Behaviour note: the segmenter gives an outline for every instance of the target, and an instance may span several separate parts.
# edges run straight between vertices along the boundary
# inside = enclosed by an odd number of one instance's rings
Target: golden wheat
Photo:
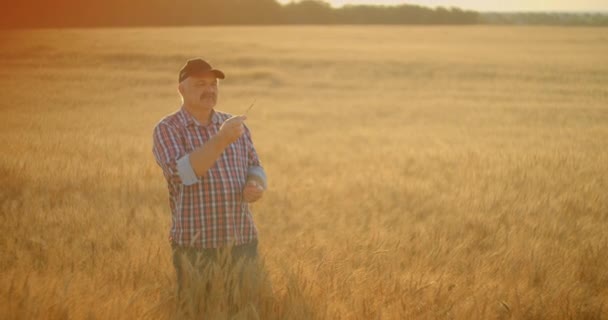
[[[0,319],[151,319],[190,318],[203,311],[212,318],[228,318],[225,290],[231,290],[239,307],[236,319],[608,319],[608,200],[608,41],[606,28],[492,27],[343,27],[250,27],[87,29],[4,31],[0,32],[0,183],[0,245]],[[269,178],[269,191],[252,207],[259,231],[263,267],[273,285],[271,295],[255,283],[250,291],[235,292],[228,278],[206,275],[216,281],[214,295],[201,295],[199,283],[209,278],[194,278],[190,303],[179,305],[175,298],[175,276],[167,237],[170,221],[167,188],[151,152],[152,128],[159,119],[180,107],[176,83],[178,68],[192,56],[203,56],[228,75],[220,85],[219,110],[240,114],[256,99],[247,121]]]

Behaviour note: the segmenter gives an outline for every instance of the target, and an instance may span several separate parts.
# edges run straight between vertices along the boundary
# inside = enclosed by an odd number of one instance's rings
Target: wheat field
[[[168,239],[170,215],[166,182],[152,155],[152,128],[164,116],[180,108],[176,74],[187,58],[202,56],[227,74],[220,86],[218,109],[238,115],[257,99],[247,121],[270,184],[263,198],[251,206],[259,232],[262,267],[272,284],[271,294],[231,318],[238,319],[608,319],[608,32],[607,28],[487,27],[310,26],[306,27],[212,27],[38,30],[0,31],[0,233],[0,319],[201,319],[185,312],[175,297],[175,276]],[[222,292],[207,298],[208,319],[230,318],[221,308]]]

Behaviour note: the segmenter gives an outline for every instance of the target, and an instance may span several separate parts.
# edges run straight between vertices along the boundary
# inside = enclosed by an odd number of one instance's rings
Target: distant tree
[[[283,6],[283,13],[286,22],[297,24],[326,24],[335,23],[334,14],[334,9],[326,2],[318,0],[302,0],[304,1],[291,2]]]

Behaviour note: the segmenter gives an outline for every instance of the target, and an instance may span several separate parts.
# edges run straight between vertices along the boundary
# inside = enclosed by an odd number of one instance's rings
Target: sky
[[[403,3],[433,7],[441,6],[446,7],[455,7],[478,11],[608,11],[608,0],[525,0],[496,0],[492,1],[484,0],[374,0],[323,0],[335,7],[339,7],[345,4],[366,4],[389,5],[403,4]],[[284,3],[290,2],[292,0],[279,0],[279,2]]]

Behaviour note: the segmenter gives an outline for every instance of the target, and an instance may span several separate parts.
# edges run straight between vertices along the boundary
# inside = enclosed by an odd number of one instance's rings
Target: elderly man
[[[169,239],[173,249],[173,262],[176,269],[179,293],[183,287],[184,271],[181,256],[188,257],[193,266],[198,253],[207,261],[212,261],[223,247],[229,250],[233,259],[257,257],[257,230],[248,204],[259,200],[267,186],[265,172],[261,165],[248,128],[244,123],[246,116],[235,116],[214,110],[218,97],[218,79],[225,79],[223,71],[212,68],[204,59],[189,59],[179,73],[178,89],[183,102],[179,110],[161,119],[153,130],[153,154],[165,177],[168,185],[172,222]]]

